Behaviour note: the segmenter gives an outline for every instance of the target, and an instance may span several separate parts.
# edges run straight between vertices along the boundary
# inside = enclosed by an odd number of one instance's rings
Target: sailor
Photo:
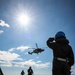
[[[28,67],[30,68],[26,71],[28,71],[28,75],[33,75],[33,71],[31,67]]]
[[[21,75],[24,75],[25,73],[23,69],[21,72]]]
[[[65,38],[67,37],[66,36],[64,32],[60,31],[56,33],[55,37],[52,37],[48,39],[46,43],[47,43],[47,46],[53,50],[53,64],[52,71],[52,75],[70,75],[71,74],[70,70],[72,65],[73,67],[74,63],[74,54],[72,48],[69,44],[69,40]]]

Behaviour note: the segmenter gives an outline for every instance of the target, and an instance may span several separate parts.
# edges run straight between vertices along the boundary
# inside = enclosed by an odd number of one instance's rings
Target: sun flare
[[[28,14],[20,13],[22,14],[18,15],[18,19],[17,17],[18,22],[22,25],[26,25],[30,24],[30,22],[31,20],[29,15]]]
[[[26,8],[19,9],[19,7],[15,14],[14,20],[15,20],[16,25],[19,29],[29,31],[29,30],[33,25],[34,27],[35,18],[34,14],[31,12],[30,11],[28,8],[24,9]],[[21,8],[21,7],[20,6],[20,8]]]

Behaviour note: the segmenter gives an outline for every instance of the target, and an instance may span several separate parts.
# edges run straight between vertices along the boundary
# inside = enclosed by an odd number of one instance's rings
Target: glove
[[[55,39],[52,37],[47,40],[52,41]]]

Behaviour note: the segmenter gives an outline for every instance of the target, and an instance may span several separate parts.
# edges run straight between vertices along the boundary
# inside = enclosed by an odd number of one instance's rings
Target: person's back
[[[21,72],[21,75],[24,75],[25,73],[23,69]]]
[[[29,67],[28,71],[28,75],[33,75],[33,71],[31,67]]]
[[[55,36],[55,38],[49,38],[47,41],[47,46],[51,48],[53,51],[53,57],[54,55],[53,63],[53,67],[52,74],[55,75],[70,75],[70,68],[74,63],[74,56],[71,46],[70,47],[69,42],[66,38],[64,34],[62,34],[62,37],[57,37],[58,35]],[[61,33],[62,33],[62,32],[61,31]],[[56,42],[53,42],[54,41]]]

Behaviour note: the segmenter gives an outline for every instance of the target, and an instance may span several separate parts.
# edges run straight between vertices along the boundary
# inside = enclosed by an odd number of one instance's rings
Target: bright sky
[[[46,48],[44,47],[47,47],[46,42],[49,37],[53,37],[58,31],[64,31],[66,35],[68,40],[70,41],[70,45],[72,46],[74,54],[75,54],[75,19],[75,0],[0,0],[0,66],[2,69],[5,75],[19,75],[22,70],[23,69],[27,75],[27,70],[31,65],[35,75],[52,75],[52,59],[53,57],[52,50],[48,48]],[[40,48],[44,48],[45,48],[45,50],[45,51],[37,55],[37,54],[30,55],[26,53],[29,51],[33,51],[27,48],[36,48],[35,43],[37,43]],[[75,64],[72,68],[72,74],[75,74]]]

